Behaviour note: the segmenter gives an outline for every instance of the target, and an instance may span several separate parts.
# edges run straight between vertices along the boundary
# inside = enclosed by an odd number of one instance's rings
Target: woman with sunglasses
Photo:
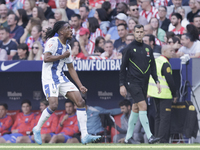
[[[43,48],[39,41],[35,41],[33,44],[32,48],[29,53],[28,60],[43,60],[42,56],[43,50]]]

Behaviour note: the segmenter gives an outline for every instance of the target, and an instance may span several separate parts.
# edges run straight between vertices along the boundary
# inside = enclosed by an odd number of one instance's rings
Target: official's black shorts
[[[128,83],[126,86],[128,91],[131,95],[131,96],[133,99],[133,103],[137,103],[141,101],[146,100],[147,94],[147,86],[149,85],[143,86],[136,84],[132,83]]]

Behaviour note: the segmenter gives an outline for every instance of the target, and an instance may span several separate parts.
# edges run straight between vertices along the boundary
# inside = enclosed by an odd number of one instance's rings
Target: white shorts
[[[65,82],[63,83],[62,83],[55,85],[55,83],[47,83],[49,84],[42,83],[43,87],[43,91],[45,95],[47,100],[48,100],[48,97],[58,97],[59,95],[59,93],[65,97],[66,98],[67,98],[66,96],[67,92],[72,91],[79,91],[75,85],[71,82]]]

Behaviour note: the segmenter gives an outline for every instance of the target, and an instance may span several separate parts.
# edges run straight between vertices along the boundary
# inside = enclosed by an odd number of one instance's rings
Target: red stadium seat
[[[21,110],[8,110],[7,115],[11,116],[13,120],[13,123],[15,121],[17,116],[20,111]]]
[[[41,113],[41,110],[33,110],[31,111],[37,115]]]
[[[114,116],[115,122],[120,128],[121,126],[121,119],[120,119],[123,114],[119,114],[119,115]],[[111,142],[113,142],[113,138],[116,133],[119,134],[119,133],[116,129],[112,127],[111,130]]]

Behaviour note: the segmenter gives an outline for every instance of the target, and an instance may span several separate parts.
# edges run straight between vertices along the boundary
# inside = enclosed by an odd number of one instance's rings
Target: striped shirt
[[[44,53],[50,53],[54,56],[62,55],[65,51],[69,51],[70,52],[70,56],[67,58],[62,59],[52,62],[46,62],[48,63],[43,62],[42,71],[42,82],[45,83],[52,83],[57,84],[67,82],[69,82],[69,80],[64,74],[63,70],[65,66],[65,63],[72,63],[71,48],[69,45],[65,45],[61,43],[58,37],[53,37],[48,40],[46,44]]]
[[[150,19],[154,17],[159,19],[158,10],[154,7],[152,6],[150,11],[148,11],[144,10],[140,12],[140,16],[142,16],[146,18],[149,23]]]
[[[168,6],[168,1],[170,0],[154,0],[154,4],[157,9],[159,6]]]
[[[98,36],[103,36],[104,37],[105,36],[101,30],[102,29],[97,28],[95,32],[93,33],[91,33],[88,45],[87,44],[87,49],[89,54],[93,54],[94,52],[95,45],[95,41]]]

